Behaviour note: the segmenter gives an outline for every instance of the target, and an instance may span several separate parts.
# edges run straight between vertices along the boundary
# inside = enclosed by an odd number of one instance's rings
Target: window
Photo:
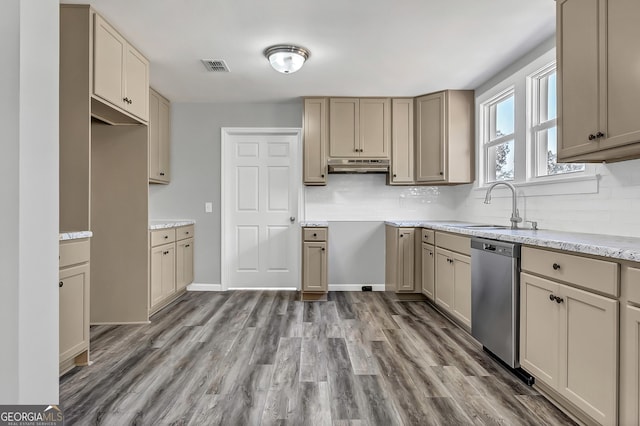
[[[556,90],[556,67],[553,63],[529,77],[531,98],[531,110],[530,133],[533,165],[531,174],[533,178],[585,171],[585,165],[580,163],[557,163],[557,129]]]
[[[483,111],[485,119],[484,132],[485,130],[483,149],[484,147],[485,169],[486,173],[485,181],[489,182],[514,180],[515,174],[514,147],[515,137],[515,118],[514,89],[510,88],[496,96],[483,105]]]

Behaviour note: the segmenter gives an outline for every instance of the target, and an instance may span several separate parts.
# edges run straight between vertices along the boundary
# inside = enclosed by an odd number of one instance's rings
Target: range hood
[[[388,173],[390,164],[389,159],[328,159],[328,165],[329,173]]]

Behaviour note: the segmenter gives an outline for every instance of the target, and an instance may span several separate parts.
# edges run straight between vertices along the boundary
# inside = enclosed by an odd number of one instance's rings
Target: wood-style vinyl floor
[[[151,324],[142,326],[96,326],[91,328],[91,354],[93,365],[74,369],[60,379],[60,401],[64,409],[66,424],[143,425],[452,425],[482,424],[493,425],[560,425],[574,423],[536,392],[506,372],[469,337],[425,302],[401,302],[388,293],[333,292],[322,302],[301,302],[296,292],[237,291],[219,293],[190,292],[152,318]]]

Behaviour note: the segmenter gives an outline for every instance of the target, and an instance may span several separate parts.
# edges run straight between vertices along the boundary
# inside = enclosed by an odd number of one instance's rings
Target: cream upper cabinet
[[[93,83],[93,94],[98,98],[145,121],[148,120],[149,63],[147,59],[134,48],[111,26],[97,13],[94,16]]]
[[[149,181],[152,183],[170,183],[170,102],[156,91],[150,88],[149,93],[149,122],[148,126],[149,142]]]
[[[331,98],[329,102],[329,156],[335,158],[390,158],[391,123],[391,103],[389,98]]]
[[[304,102],[303,125],[304,130],[303,149],[303,183],[306,185],[326,185],[327,165],[327,160],[326,149],[328,134],[327,98],[306,98]]]
[[[392,134],[391,141],[391,167],[388,176],[388,183],[392,185],[399,184],[414,184],[414,102],[412,98],[394,98],[391,102],[391,130]]]
[[[640,110],[640,80],[636,65],[640,60],[640,51],[630,48],[640,37],[640,28],[637,24],[637,18],[640,14],[640,3],[622,0],[558,0],[557,5],[557,43],[559,128],[558,139],[558,159],[564,161],[585,161],[589,162],[612,161],[640,156],[640,146],[633,144],[640,141],[640,124],[637,119],[636,111]]]
[[[415,101],[416,167],[416,183],[469,183],[474,181],[474,91],[449,90],[418,97]]]

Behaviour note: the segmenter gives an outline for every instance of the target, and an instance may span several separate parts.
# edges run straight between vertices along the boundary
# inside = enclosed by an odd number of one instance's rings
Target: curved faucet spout
[[[508,182],[500,181],[502,182],[496,182],[488,187],[484,202],[486,204],[490,204],[491,200],[491,193],[494,188],[499,185],[505,185],[511,190],[512,194],[512,212],[510,220],[511,222],[511,229],[516,229],[518,228],[517,224],[522,222],[522,218],[519,216],[519,212],[517,206],[517,198],[516,189],[514,185]]]

